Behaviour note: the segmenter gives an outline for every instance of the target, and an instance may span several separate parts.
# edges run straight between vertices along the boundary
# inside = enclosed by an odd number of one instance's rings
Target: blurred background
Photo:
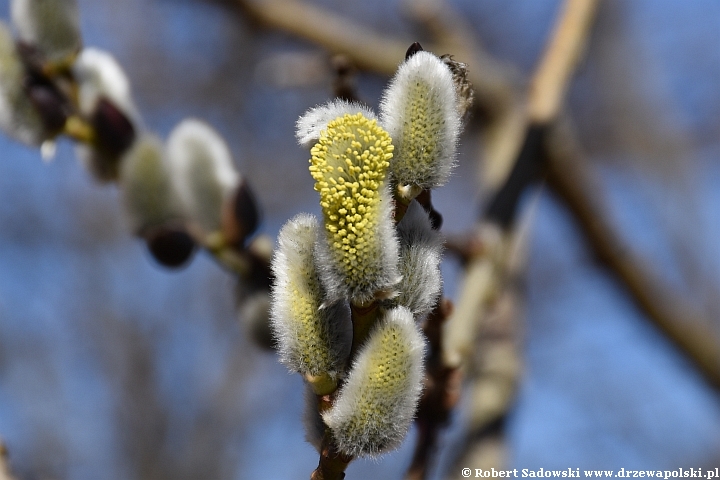
[[[303,382],[252,342],[235,312],[235,280],[204,253],[179,272],[157,267],[141,242],[130,235],[115,186],[98,185],[76,161],[72,143],[62,140],[54,161],[44,164],[38,152],[0,136],[0,435],[7,444],[11,466],[19,479],[305,479],[317,464],[317,453],[303,440]],[[522,200],[533,212],[523,285],[522,347],[524,366],[518,393],[504,428],[511,468],[664,469],[720,466],[720,397],[687,359],[644,316],[621,285],[599,265],[563,204],[541,187]],[[601,1],[585,55],[571,84],[566,103],[583,150],[592,163],[617,233],[661,273],[664,280],[714,319],[711,328],[720,334],[720,3],[714,0]],[[185,117],[204,118],[227,139],[238,167],[256,190],[263,213],[261,232],[274,237],[284,221],[299,212],[320,212],[307,168],[308,153],[294,141],[294,124],[299,114],[331,97],[333,76],[329,55],[323,49],[284,33],[261,28],[229,3],[200,0],[79,0],[84,44],[109,50],[126,70],[146,126],[164,136]],[[555,0],[450,0],[491,55],[514,66],[526,80],[537,63],[561,4]],[[462,140],[460,163],[449,185],[434,193],[435,207],[443,214],[445,234],[468,232],[481,212],[478,128],[471,125]],[[425,33],[405,15],[410,2],[312,0],[373,30],[423,41]],[[402,478],[412,455],[413,431],[401,449],[376,461],[357,460],[349,467],[348,478]],[[443,450],[432,478],[459,474],[451,465],[464,429],[463,399],[442,439]],[[359,96],[375,107],[388,77],[359,71],[355,79]],[[462,269],[451,258],[444,267],[446,295],[455,299]],[[0,17],[9,18],[8,0],[1,0]]]

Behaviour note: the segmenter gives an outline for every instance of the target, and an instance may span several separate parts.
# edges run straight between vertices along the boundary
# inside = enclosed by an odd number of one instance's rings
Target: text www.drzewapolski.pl
[[[707,480],[716,479],[720,480],[720,466],[713,469],[691,468],[687,469],[681,468],[673,470],[627,470],[623,468],[617,471],[613,470],[581,470],[577,468],[569,468],[562,470],[548,470],[541,468],[537,470],[525,469],[497,470],[493,468],[489,470],[480,469],[462,468],[461,475],[466,478],[595,478],[652,478],[666,480],[674,478],[699,478]]]

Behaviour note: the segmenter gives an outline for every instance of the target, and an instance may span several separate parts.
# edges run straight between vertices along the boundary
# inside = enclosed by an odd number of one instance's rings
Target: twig
[[[413,39],[387,35],[359,25],[352,20],[302,0],[226,0],[234,3],[253,19],[263,25],[290,33],[321,46],[330,52],[344,54],[358,69],[389,75],[393,74],[404,57],[408,46],[413,43]],[[438,33],[439,42],[423,46],[437,54],[452,53],[469,65],[470,80],[474,85],[483,108],[494,111],[514,94],[507,79],[517,76],[510,68],[486,55],[476,42],[469,45],[465,40],[473,37],[466,33],[471,29],[464,27],[460,16],[452,12],[449,7],[443,6],[441,16],[421,14],[417,9],[413,11],[418,15]],[[459,31],[449,35],[455,28]]]
[[[626,286],[636,303],[651,320],[690,357],[710,384],[720,389],[720,339],[710,327],[710,322],[706,315],[667,286],[646,262],[634,254],[631,250],[615,232],[606,216],[601,194],[590,167],[578,150],[569,133],[560,125],[549,131],[547,141],[548,145],[547,178],[548,185],[562,198],[574,216],[597,255]]]
[[[12,474],[8,464],[8,452],[4,442],[0,441],[0,480],[16,480],[16,477]]]
[[[530,86],[528,105],[528,115],[531,122],[538,124],[548,124],[557,117],[563,102],[565,92],[578,60],[583,52],[595,12],[599,2],[595,0],[573,0],[563,2],[561,15],[537,69],[534,74]]]
[[[481,350],[480,365],[475,373],[472,412],[471,442],[461,454],[466,462],[468,455],[484,452],[489,444],[493,453],[487,457],[489,464],[484,466],[499,468],[504,460],[502,441],[503,420],[511,405],[519,375],[519,364],[517,316],[506,312],[500,325],[504,326],[502,334],[489,332],[489,312],[500,303],[497,298],[514,305],[515,294],[507,280],[509,272],[508,263],[516,220],[516,211],[520,196],[528,186],[538,180],[544,167],[545,139],[548,126],[557,116],[568,81],[585,42],[597,4],[597,0],[566,0],[562,11],[542,59],[530,84],[527,107],[520,121],[517,116],[517,107],[508,106],[509,115],[501,125],[507,129],[495,131],[496,138],[507,143],[493,152],[505,156],[502,160],[506,161],[508,153],[516,152],[512,170],[488,205],[479,231],[485,235],[485,243],[495,247],[481,249],[481,253],[470,260],[457,311],[448,323],[446,361],[452,364],[465,365],[475,345]],[[487,370],[488,354],[482,350],[505,348],[512,360],[506,363],[500,374]]]

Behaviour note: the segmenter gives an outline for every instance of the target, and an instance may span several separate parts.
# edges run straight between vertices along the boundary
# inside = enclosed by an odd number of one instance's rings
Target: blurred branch
[[[639,308],[694,362],[709,383],[716,388],[720,388],[720,340],[710,327],[710,319],[694,305],[673,291],[649,265],[635,254],[631,250],[615,232],[605,212],[601,194],[590,166],[580,153],[578,147],[564,125],[559,125],[548,132],[547,149],[550,153],[547,160],[547,183],[567,205],[587,237],[596,254],[626,286]]]
[[[542,124],[551,122],[557,117],[563,102],[565,91],[586,43],[598,3],[597,0],[564,1],[561,15],[541,60],[531,80],[528,105],[528,116],[531,122]]]
[[[402,60],[409,45],[413,43],[413,39],[387,35],[359,25],[352,20],[303,0],[230,0],[250,17],[262,25],[290,33],[323,47],[333,53],[345,55],[357,68],[386,75],[393,75]],[[493,112],[511,98],[513,91],[508,79],[517,77],[512,69],[486,54],[472,34],[470,26],[465,23],[460,15],[443,1],[432,1],[408,2],[408,10],[415,19],[423,23],[435,34],[436,42],[426,46],[428,50],[438,54],[451,53],[469,65],[470,79],[475,88],[483,108]]]
[[[508,273],[503,263],[509,252],[518,200],[527,187],[546,175],[549,184],[567,204],[598,256],[624,284],[642,311],[695,362],[712,385],[720,385],[720,343],[710,331],[704,315],[672,292],[656,274],[628,250],[613,229],[588,166],[575,149],[575,142],[568,131],[557,127],[566,89],[584,48],[598,4],[598,0],[566,0],[542,58],[530,83],[526,98],[514,92],[515,76],[512,70],[486,55],[460,17],[440,0],[407,1],[408,11],[432,33],[436,42],[427,49],[437,52],[450,51],[468,64],[478,100],[495,115],[482,133],[485,138],[485,163],[495,170],[495,182],[502,185],[491,201],[476,231],[479,250],[469,256],[458,302],[445,327],[443,343],[445,366],[459,366],[466,362],[489,311],[503,297]],[[267,26],[280,29],[316,43],[331,51],[345,53],[359,68],[391,75],[411,41],[382,35],[357,25],[350,20],[299,0],[232,0],[254,19]],[[496,405],[481,407],[474,413],[483,427],[477,441],[492,446],[495,460],[503,457],[498,451],[497,428],[510,404],[512,394]],[[509,369],[506,378],[516,382],[520,369]],[[490,390],[499,391],[500,382]]]
[[[512,259],[522,257],[526,229],[517,227],[516,212],[519,199],[528,186],[538,181],[544,165],[544,141],[548,127],[557,117],[565,90],[580,54],[584,48],[597,4],[596,0],[566,0],[542,58],[530,83],[526,110],[520,111],[515,105],[507,106],[508,115],[493,134],[498,142],[506,142],[502,147],[491,152],[504,158],[489,157],[487,161],[506,165],[509,153],[515,157],[511,170],[489,203],[478,230],[484,237],[479,241],[486,246],[470,259],[456,314],[447,324],[446,361],[453,366],[467,364],[472,352],[477,351],[474,368],[467,366],[471,387],[469,441],[456,454],[463,465],[472,464],[487,468],[501,468],[506,460],[503,432],[504,420],[512,404],[521,369],[519,341],[520,331],[517,306],[520,302],[519,295],[510,279],[519,272],[522,263]]]
[[[370,29],[361,26],[350,20],[308,2],[297,0],[233,0],[245,13],[260,24],[287,32],[322,46],[332,53],[345,54],[358,68],[390,75],[395,71],[400,60],[404,58],[407,47],[412,41],[386,37]]]
[[[0,441],[0,480],[16,480],[16,477],[12,474],[8,464],[8,452],[4,442]]]

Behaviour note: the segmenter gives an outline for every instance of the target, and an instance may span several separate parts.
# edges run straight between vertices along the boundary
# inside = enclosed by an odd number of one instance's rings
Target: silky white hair
[[[390,170],[396,182],[401,185],[417,185],[426,189],[437,187],[446,183],[454,166],[458,140],[461,129],[461,120],[457,107],[456,91],[451,71],[445,63],[430,52],[419,51],[401,64],[384,93],[380,106],[381,123],[391,136],[395,148]]]
[[[443,246],[440,234],[432,228],[428,215],[423,208],[417,201],[413,200],[409,206],[405,215],[398,225],[398,233],[400,241],[400,256],[399,269],[403,279],[398,288],[399,294],[395,301],[399,304],[408,308],[418,320],[426,316],[434,307],[441,292],[442,282],[440,267]]]
[[[98,101],[103,97],[107,99],[134,123],[140,123],[139,114],[132,99],[130,84],[122,68],[110,53],[96,48],[84,48],[78,56],[73,66],[73,74],[79,86],[78,99],[80,111],[85,115],[90,116],[95,109]]]
[[[272,290],[272,300],[270,312],[272,330],[281,360],[291,371],[313,376],[326,374],[335,379],[342,372],[350,347],[351,341],[349,308],[346,303],[340,302],[324,307],[323,289],[318,276],[314,255],[318,234],[318,223],[314,216],[307,214],[298,214],[284,225],[278,236],[278,246],[271,265],[275,280]]]
[[[362,113],[367,119],[376,119],[375,113],[367,107],[357,102],[350,102],[340,99],[336,99],[312,108],[300,117],[296,123],[296,137],[300,145],[308,148],[318,141],[321,131],[324,130],[331,121],[346,114],[351,114]]]
[[[186,119],[176,126],[168,138],[166,146],[174,184],[189,220],[193,226],[205,235],[221,229],[223,203],[237,187],[241,177],[235,168],[230,151],[222,137],[206,123],[196,119]]]

